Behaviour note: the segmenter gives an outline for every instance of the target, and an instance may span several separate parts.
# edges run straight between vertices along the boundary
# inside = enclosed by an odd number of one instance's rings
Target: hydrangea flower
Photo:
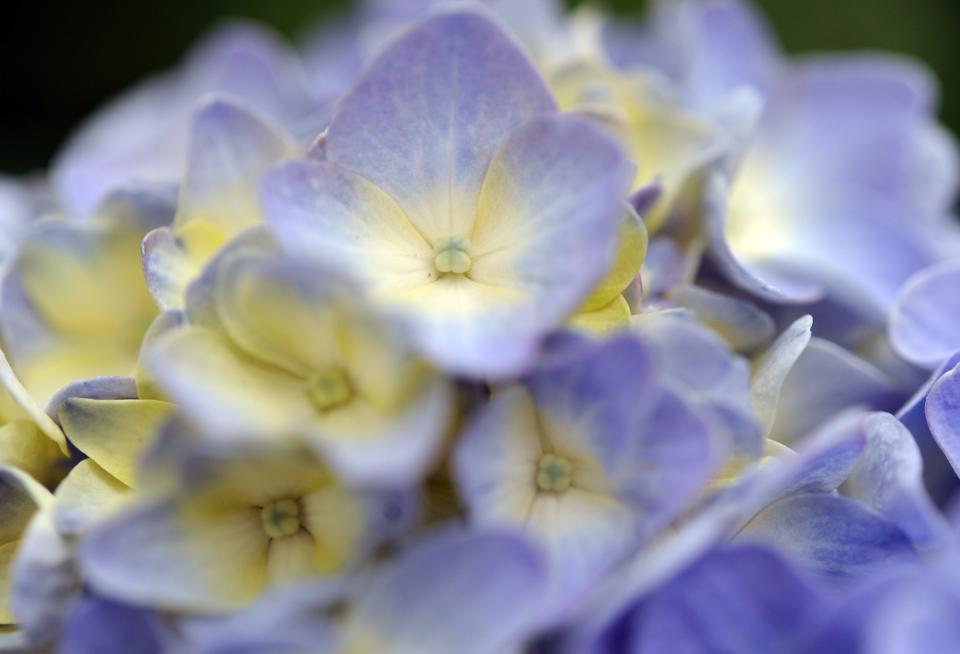
[[[268,222],[285,251],[319,260],[358,278],[377,300],[399,311],[411,322],[418,347],[443,368],[474,376],[511,374],[529,364],[543,335],[574,311],[608,270],[633,169],[612,137],[582,117],[558,113],[547,86],[505,34],[479,11],[464,11],[441,12],[419,24],[382,53],[338,107],[325,136],[322,160],[285,163],[267,176],[262,195]]]
[[[197,277],[214,254],[232,238],[261,222],[257,193],[261,176],[273,163],[295,152],[295,146],[288,138],[255,112],[232,100],[228,97],[213,97],[204,102],[190,121],[187,144],[186,168],[181,183],[177,212],[171,227],[160,227],[147,234],[143,244],[143,265],[147,283],[154,298],[162,309],[182,309],[187,286]]]
[[[130,652],[570,652],[873,652],[955,650],[960,501],[960,342],[956,337],[959,230],[947,220],[958,180],[955,147],[932,117],[936,91],[925,70],[899,58],[877,55],[785,58],[745,0],[659,1],[644,24],[613,23],[589,7],[566,15],[559,0],[365,2],[337,31],[313,34],[301,57],[259,27],[233,26],[213,33],[177,68],[130,91],[82,126],[45,174],[0,185],[0,649],[108,654]]]
[[[663,3],[645,34],[636,34],[630,51],[619,48],[620,61],[653,65],[675,82],[690,109],[729,125],[730,107],[739,115],[740,131],[752,132],[748,147],[733,148],[730,160],[706,183],[706,228],[713,260],[735,286],[776,301],[810,301],[827,292],[868,312],[875,323],[890,310],[898,287],[914,272],[956,250],[956,228],[948,221],[951,196],[956,186],[956,153],[952,141],[934,121],[935,87],[927,72],[912,62],[889,56],[810,57],[790,62],[780,55],[764,24],[744,2],[724,1]]]
[[[397,520],[405,516],[393,497],[359,493],[346,486],[322,464],[296,447],[279,447],[234,453],[208,451],[199,445],[175,464],[179,482],[176,486],[144,491],[137,501],[87,532],[78,555],[83,574],[97,588],[109,595],[153,606],[201,612],[221,612],[247,605],[267,588],[312,576],[330,578],[343,573],[369,550]]]
[[[464,432],[455,456],[456,475],[471,522],[480,525],[519,528],[547,552],[555,602],[568,602],[580,595],[632,548],[654,537],[699,494],[716,466],[712,429],[683,400],[655,382],[649,353],[633,337],[619,336],[602,345],[576,342],[559,346],[523,382],[496,388],[490,403],[479,411]]]
[[[114,194],[101,208],[96,218],[86,221],[62,219],[34,222],[4,277],[2,291],[4,309],[0,319],[7,354],[19,379],[38,405],[44,408],[59,390],[70,383],[92,377],[110,375],[132,375],[136,369],[142,337],[158,312],[142,277],[139,246],[146,232],[169,221],[174,211],[167,197],[152,193],[131,191]]]
[[[390,488],[416,482],[431,464],[453,408],[450,385],[407,349],[391,330],[392,325],[367,307],[355,288],[323,267],[237,247],[215,260],[186,308],[192,323],[167,331],[146,348],[145,365],[155,375],[158,386],[210,435],[221,438],[225,446],[246,436],[271,441],[297,436],[305,438],[349,480]]]

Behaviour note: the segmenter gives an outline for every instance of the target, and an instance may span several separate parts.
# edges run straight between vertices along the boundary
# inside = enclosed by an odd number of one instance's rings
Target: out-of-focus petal
[[[380,573],[361,596],[346,619],[342,647],[370,648],[376,651],[418,652],[424,654],[444,654],[454,651],[470,654],[491,654],[521,646],[537,625],[544,596],[545,571],[542,560],[522,539],[508,533],[482,531],[477,533],[461,533],[436,537],[402,555],[394,564]],[[444,615],[444,620],[436,621],[437,615]]]
[[[865,417],[863,425],[867,435],[867,446],[844,486],[845,493],[875,508],[902,529],[918,549],[930,549],[946,542],[947,524],[938,512],[924,488],[920,452],[908,429],[891,414],[875,413]]]
[[[249,104],[283,127],[295,132],[318,132],[321,124],[310,116],[318,110],[306,86],[306,78],[297,60],[275,34],[253,24],[232,24],[215,31],[195,48],[177,70],[145,82],[101,109],[73,135],[53,164],[53,178],[59,197],[72,215],[89,216],[108,193],[133,181],[155,184],[175,183],[180,177],[186,149],[189,118],[197,102],[210,93],[227,95]]]
[[[946,372],[932,386],[927,395],[924,410],[929,430],[956,473],[960,476],[960,365]]]
[[[775,546],[811,570],[827,577],[850,578],[875,572],[886,564],[912,559],[916,554],[909,538],[902,530],[854,500],[842,496],[809,493],[789,496],[771,505],[754,518],[737,538],[745,542],[759,540]]]
[[[146,610],[98,597],[85,597],[78,602],[69,615],[57,648],[64,654],[152,654],[162,650],[171,641],[162,624],[160,616]]]
[[[788,444],[814,429],[826,419],[847,409],[858,407],[876,410],[893,410],[904,400],[903,395],[887,375],[866,361],[830,342],[814,337],[788,374],[782,388],[781,399],[770,434],[771,438]]]
[[[259,513],[253,509],[226,511],[189,517],[183,514],[180,507],[167,499],[133,507],[89,532],[81,544],[77,559],[84,575],[94,587],[109,595],[147,606],[175,607],[202,612],[219,611],[240,606],[252,600],[263,586],[268,538],[261,525]]]
[[[86,459],[77,464],[56,489],[54,506],[52,512],[58,532],[67,537],[73,537],[84,533],[88,528],[120,506],[122,501],[130,490],[130,486],[123,484],[91,459]]]
[[[790,372],[810,341],[811,337],[812,317],[804,316],[789,326],[777,339],[754,363],[754,369],[751,381],[751,397],[754,410],[764,426],[765,432],[769,434],[776,418],[778,405],[782,388]]]
[[[734,350],[749,354],[770,343],[775,336],[775,326],[771,317],[753,303],[747,301],[690,284],[683,284],[672,289],[668,295],[671,300],[695,313],[698,319],[722,335]]]
[[[960,348],[960,260],[951,260],[927,268],[913,275],[900,290],[890,323],[890,337],[897,352],[914,363],[930,367],[939,363]]]
[[[237,351],[228,339],[214,331],[199,327],[185,326],[167,333],[153,345],[146,363],[167,394],[181,406],[185,412],[196,417],[213,433],[232,436],[255,433],[288,433],[298,425],[306,423],[314,411],[304,390],[304,381],[278,368],[263,365]]]
[[[135,486],[136,468],[141,454],[160,426],[173,413],[174,405],[153,400],[101,400],[74,398],[66,401],[58,415],[61,424],[68,438],[81,451],[125,485]]]
[[[734,651],[746,654],[765,654],[771,651],[790,651],[803,643],[826,609],[826,601],[807,580],[773,550],[754,544],[743,544],[714,550],[679,574],[640,605],[636,611],[626,618],[629,622],[631,651],[644,654],[666,651],[689,652]]]

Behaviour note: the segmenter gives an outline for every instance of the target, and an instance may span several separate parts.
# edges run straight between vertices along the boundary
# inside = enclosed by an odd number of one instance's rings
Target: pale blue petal
[[[539,621],[545,581],[543,562],[526,542],[508,533],[494,531],[445,535],[433,538],[401,555],[390,567],[379,573],[360,596],[346,620],[342,644],[348,651],[352,645],[371,647],[375,651],[416,652],[420,654],[496,654],[522,645]]]
[[[943,544],[946,539],[947,525],[928,496],[923,484],[923,464],[918,447],[906,427],[890,414],[874,412],[863,420],[868,442],[865,449],[844,486],[844,493],[873,507],[902,529],[918,549],[930,549]]]
[[[738,537],[741,542],[760,541],[773,545],[819,575],[835,578],[849,578],[873,573],[889,564],[911,560],[916,554],[908,536],[900,529],[863,505],[851,499],[837,495],[814,493],[806,493],[787,497],[771,505],[754,518]]]
[[[847,409],[856,407],[887,411],[896,409],[904,400],[903,393],[886,374],[854,354],[827,341],[814,337],[801,355],[784,382],[776,418],[770,433],[771,437],[785,444],[789,444],[814,429],[825,420]]]
[[[639,654],[653,654],[657,652],[736,652],[740,654],[765,654],[776,651],[792,651],[803,643],[826,610],[826,601],[806,579],[775,551],[755,544],[731,546],[713,551],[682,572],[638,606],[627,618],[631,637],[626,645]]]
[[[911,277],[900,290],[890,323],[890,337],[897,352],[915,363],[931,368],[960,348],[960,291],[960,260],[950,260],[922,270]]]
[[[441,12],[415,26],[381,54],[338,107],[326,139],[326,158],[368,179],[390,195],[422,233],[433,239],[463,230],[451,230],[450,221],[473,216],[484,175],[494,153],[512,131],[534,115],[555,111],[555,104],[543,80],[507,36],[480,11],[465,11]]]
[[[956,473],[960,476],[960,364],[941,376],[931,387],[927,396],[924,409],[930,432]]]

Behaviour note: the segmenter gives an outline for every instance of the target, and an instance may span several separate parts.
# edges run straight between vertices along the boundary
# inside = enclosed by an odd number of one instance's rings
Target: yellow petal
[[[630,209],[625,216],[621,229],[613,266],[604,279],[580,309],[583,312],[593,311],[607,306],[619,296],[637,276],[644,261],[648,244],[647,233],[642,220]]]
[[[54,510],[59,531],[66,535],[82,533],[88,526],[105,517],[121,505],[129,493],[130,489],[89,458],[77,464],[56,489]]]
[[[273,438],[292,434],[312,420],[316,413],[310,402],[306,381],[276,367],[262,364],[243,353],[224,336],[212,330],[194,326],[185,326],[164,334],[150,349],[146,359],[147,368],[153,373],[167,395],[179,403],[186,413],[220,435],[267,435]]]
[[[10,608],[8,599],[10,595],[11,585],[11,573],[13,564],[19,545],[19,540],[0,545],[0,624],[5,625],[15,624],[16,620]]]
[[[5,397],[12,401],[16,408],[17,417],[23,417],[32,420],[48,438],[56,444],[66,457],[70,454],[65,438],[60,428],[41,408],[37,397],[29,393],[11,367],[4,353],[0,350],[0,383],[3,387]]]
[[[17,368],[23,383],[38,406],[45,407],[58,391],[73,382],[101,376],[131,376],[136,369],[137,355],[137,346],[124,347],[121,343],[113,345],[105,343],[71,340],[57,345],[25,361]]]
[[[630,325],[631,314],[629,305],[623,295],[617,295],[609,304],[590,311],[583,310],[572,316],[569,322],[573,327],[597,334],[605,334]]]
[[[65,402],[59,413],[60,422],[68,438],[85,454],[125,485],[135,487],[136,469],[140,456],[165,420],[173,413],[174,404],[152,400],[97,400],[73,397]]]
[[[354,493],[342,487],[330,487],[311,492],[302,498],[303,516],[304,525],[310,533],[315,543],[313,564],[315,573],[323,575],[340,571],[353,557],[360,543],[365,528],[366,518],[363,505]]]
[[[47,437],[33,422],[26,420],[18,420],[6,424],[0,430],[0,463],[22,469],[44,485],[53,487],[63,477],[67,469],[67,459],[54,441]]]
[[[603,120],[615,131],[638,165],[636,188],[656,180],[664,190],[650,214],[643,218],[651,234],[660,228],[674,200],[690,177],[716,153],[716,139],[708,125],[685,113],[673,98],[672,88],[665,88],[664,82],[640,71],[624,72],[593,64],[576,63],[561,70],[552,77],[551,82],[561,109],[585,111]]]
[[[55,332],[65,336],[96,339],[127,347],[138,344],[140,337],[156,313],[156,308],[148,291],[141,269],[140,248],[143,233],[131,226],[86,226],[62,230],[41,232],[24,243],[17,263],[22,282],[28,297],[38,312]]]
[[[49,491],[23,471],[6,466],[0,466],[0,543],[10,542],[19,539],[34,513],[39,509],[49,505],[53,498]]]
[[[293,582],[312,575],[315,570],[315,545],[313,537],[305,531],[301,530],[295,534],[281,538],[272,540],[269,545],[267,560],[267,567],[268,583],[272,586]]]

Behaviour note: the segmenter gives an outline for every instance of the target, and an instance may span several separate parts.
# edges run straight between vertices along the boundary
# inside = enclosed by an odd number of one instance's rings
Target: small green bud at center
[[[471,268],[470,243],[468,237],[457,236],[439,238],[434,245],[434,263],[438,272],[464,274]]]
[[[540,459],[536,479],[538,487],[543,491],[554,492],[562,492],[569,488],[572,482],[573,467],[569,459],[552,454],[544,454]]]
[[[353,393],[346,375],[339,368],[331,367],[319,371],[310,376],[307,382],[309,397],[316,408],[322,413],[348,403],[352,397]]]
[[[270,538],[276,539],[292,535],[298,532],[301,526],[300,519],[300,507],[297,501],[290,499],[282,499],[268,504],[261,509],[261,518],[264,530]]]

